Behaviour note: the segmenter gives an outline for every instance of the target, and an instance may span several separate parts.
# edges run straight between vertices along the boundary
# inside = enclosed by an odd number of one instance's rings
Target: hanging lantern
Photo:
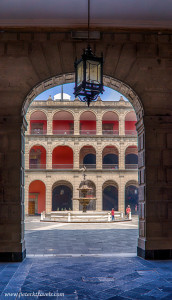
[[[86,50],[85,48],[81,59],[75,62],[74,67],[75,65],[75,89],[74,91],[75,97],[79,97],[80,100],[85,102],[89,105],[91,101],[95,101],[100,93],[103,93],[103,56],[99,57],[96,57],[92,52],[90,46],[88,46]]]

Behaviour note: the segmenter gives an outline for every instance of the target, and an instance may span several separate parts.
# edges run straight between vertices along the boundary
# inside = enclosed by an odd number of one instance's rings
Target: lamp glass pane
[[[77,83],[78,86],[82,83],[83,79],[83,61],[82,61],[78,64],[77,69],[77,80],[78,78]]]
[[[101,76],[101,66],[99,62],[93,61],[88,60],[86,63],[86,81],[92,83],[100,84]]]

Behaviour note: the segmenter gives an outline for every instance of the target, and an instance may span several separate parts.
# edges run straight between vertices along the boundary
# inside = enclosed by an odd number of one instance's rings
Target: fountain
[[[88,186],[86,183],[86,176],[85,171],[86,173],[86,167],[84,166],[81,170],[83,173],[83,178],[84,180],[80,183],[83,183],[83,185],[79,188],[77,190],[81,191],[81,197],[73,199],[74,200],[78,200],[79,202],[83,207],[83,212],[87,212],[86,211],[87,206],[91,200],[96,200],[96,198],[92,197],[88,197],[87,193],[89,193],[87,192],[93,189],[89,187]]]

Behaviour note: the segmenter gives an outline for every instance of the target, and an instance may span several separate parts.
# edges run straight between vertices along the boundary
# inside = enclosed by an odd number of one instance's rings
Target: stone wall
[[[101,34],[101,40],[93,41],[90,46],[95,50],[97,55],[104,53],[104,84],[117,90],[127,97],[135,109],[138,121],[137,125],[139,146],[139,190],[140,212],[140,232],[138,254],[147,258],[168,258],[172,256],[171,206],[172,208],[171,177],[171,117],[172,113],[171,88],[172,67],[171,62],[172,39],[170,34],[146,33],[110,33],[106,32]],[[73,77],[64,74],[73,74],[74,70],[73,62],[76,56],[80,57],[83,48],[87,46],[85,41],[72,39],[70,33],[38,33],[0,32],[0,122],[1,126],[0,133],[0,215],[0,235],[1,239],[0,250],[0,259],[13,260],[21,260],[25,254],[25,246],[23,238],[23,185],[21,179],[24,173],[21,168],[23,155],[21,155],[21,130],[24,116],[28,107],[35,96],[44,90],[56,85],[73,81]]]

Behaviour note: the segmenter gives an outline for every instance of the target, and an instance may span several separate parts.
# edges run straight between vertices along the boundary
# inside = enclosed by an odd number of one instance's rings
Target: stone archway
[[[145,154],[145,144],[144,123],[143,121],[144,111],[142,103],[139,97],[133,89],[125,83],[117,79],[115,79],[109,76],[104,75],[103,79],[104,85],[117,91],[125,96],[129,101],[132,105],[135,111],[137,119],[136,127],[138,135],[138,156],[139,178],[141,178],[139,184],[140,214],[139,230],[138,251],[138,255],[143,256],[142,249],[142,240],[145,236],[145,203],[146,199],[145,188],[145,158],[144,160]],[[62,75],[56,76],[49,78],[33,87],[32,89],[25,99],[22,109],[22,115],[24,118],[29,106],[35,97],[44,91],[49,89],[55,86],[67,83],[71,83],[75,81],[74,73],[68,73]]]

